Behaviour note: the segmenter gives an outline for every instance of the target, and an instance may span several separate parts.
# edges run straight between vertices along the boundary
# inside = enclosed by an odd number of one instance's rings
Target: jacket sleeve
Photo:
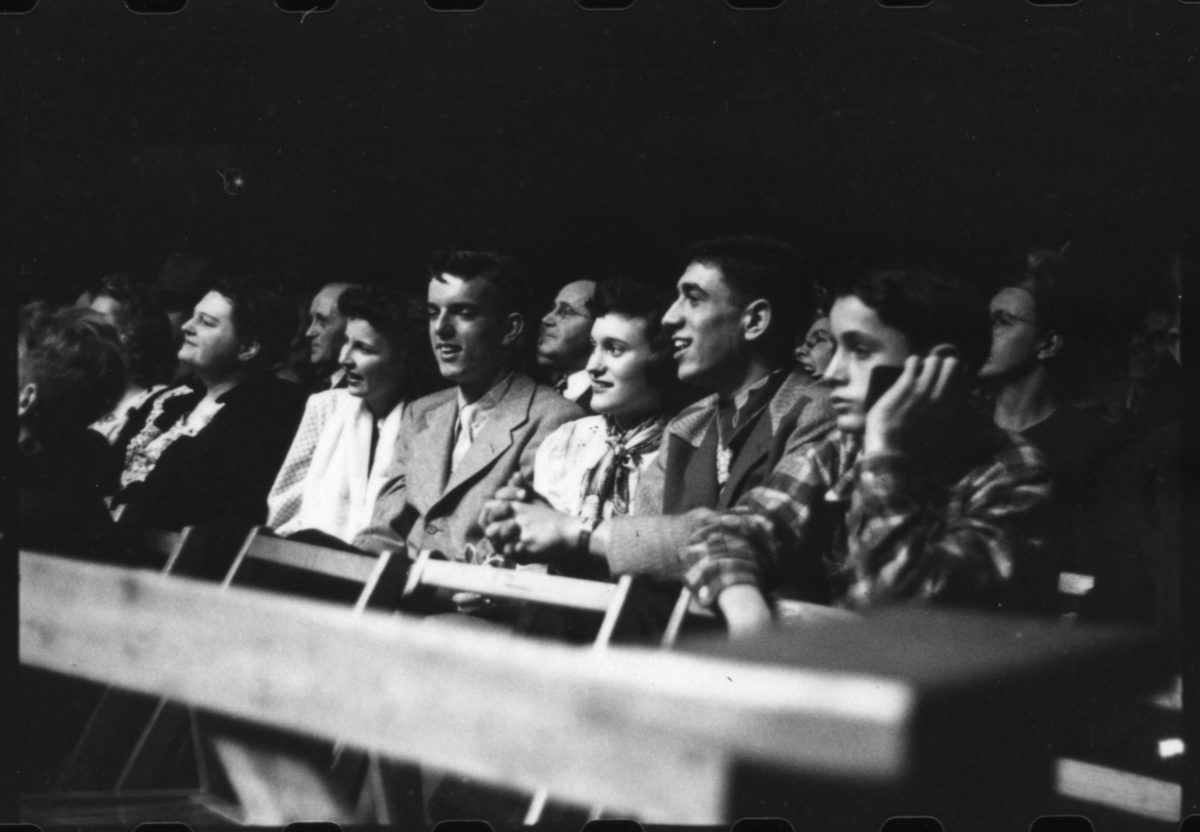
[[[936,512],[921,495],[912,458],[897,454],[865,456],[847,519],[849,558],[855,576],[848,600],[853,606],[869,606],[900,600],[917,599],[1036,607],[1043,599],[1047,577],[1041,574],[1044,557],[1045,512],[1051,492],[1051,473],[1033,446],[1023,445],[1008,449],[986,466],[972,472],[952,488],[949,505]]]

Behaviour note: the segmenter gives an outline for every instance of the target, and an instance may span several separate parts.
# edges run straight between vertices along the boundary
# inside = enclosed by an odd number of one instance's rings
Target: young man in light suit
[[[431,342],[441,375],[456,386],[417,400],[406,409],[398,433],[395,460],[377,502],[370,527],[358,535],[354,544],[369,551],[397,550],[406,545],[411,558],[424,549],[437,549],[453,560],[472,560],[473,547],[483,536],[478,520],[483,503],[517,471],[531,476],[535,453],[543,438],[560,425],[584,415],[579,407],[515,369],[525,327],[522,300],[527,282],[513,259],[490,252],[450,250],[436,253],[430,262],[427,301]]]

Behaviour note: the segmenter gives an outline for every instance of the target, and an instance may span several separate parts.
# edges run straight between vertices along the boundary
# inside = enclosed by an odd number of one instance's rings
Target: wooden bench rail
[[[916,616],[815,627],[811,634],[783,634],[724,657],[615,646],[604,654],[439,622],[370,612],[353,619],[337,606],[22,552],[20,651],[25,664],[159,694],[225,713],[530,790],[543,786],[563,798],[634,813],[648,822],[715,823],[728,821],[727,785],[734,760],[758,761],[786,771],[885,784],[923,777],[921,753],[934,733],[962,730],[921,712],[926,700],[1005,725],[1028,717],[1029,702],[1076,695],[1119,661],[1154,683],[1145,661],[1147,640],[1023,622]],[[911,671],[900,672],[895,638],[914,645]],[[992,696],[997,672],[1001,674],[1014,695]],[[936,643],[948,625],[962,645]],[[786,662],[763,663],[773,650],[784,650]],[[861,657],[851,658],[845,644],[859,644]]]

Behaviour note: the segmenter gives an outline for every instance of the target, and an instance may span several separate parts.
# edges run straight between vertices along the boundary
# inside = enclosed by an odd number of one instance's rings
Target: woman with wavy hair
[[[440,380],[428,342],[427,327],[420,304],[401,293],[375,287],[350,287],[337,300],[338,311],[346,320],[346,342],[338,358],[347,382],[346,387],[316,393],[309,398],[301,423],[268,497],[268,525],[283,537],[311,529],[350,543],[369,524],[376,498],[385,481],[384,474],[390,465],[405,403],[432,391]]]

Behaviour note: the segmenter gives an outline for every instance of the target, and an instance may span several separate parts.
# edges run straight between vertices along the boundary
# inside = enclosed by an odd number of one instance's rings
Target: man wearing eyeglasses
[[[596,284],[591,280],[577,280],[563,286],[555,298],[551,309],[542,319],[537,348],[538,366],[546,375],[546,380],[566,398],[586,408],[591,391],[591,381],[585,368],[591,350],[589,338],[593,320],[586,306],[594,293]]]

